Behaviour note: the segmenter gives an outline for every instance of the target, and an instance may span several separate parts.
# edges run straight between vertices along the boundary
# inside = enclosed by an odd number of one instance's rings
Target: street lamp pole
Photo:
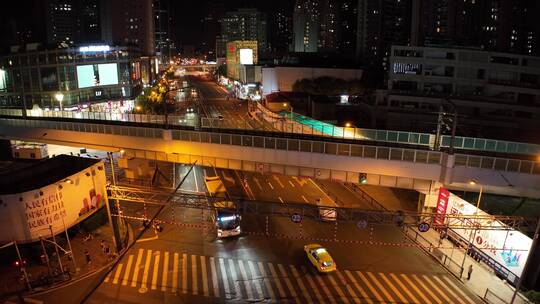
[[[64,95],[60,92],[56,94],[55,93],[55,98],[59,103],[60,111],[63,111],[63,106],[62,101],[63,103]]]

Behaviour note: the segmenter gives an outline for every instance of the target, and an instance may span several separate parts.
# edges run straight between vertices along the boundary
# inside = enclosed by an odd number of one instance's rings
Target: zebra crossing
[[[139,249],[134,254],[130,254],[109,273],[104,282],[109,285],[116,285],[129,288],[135,288],[140,294],[152,291],[174,293],[178,295],[198,296],[219,298],[227,300],[262,301],[277,303],[402,303],[447,303],[470,304],[477,303],[475,296],[466,291],[451,278],[444,274],[417,274],[372,272],[352,270],[342,270],[329,274],[318,274],[311,267],[278,263],[198,255],[193,254],[145,249]]]

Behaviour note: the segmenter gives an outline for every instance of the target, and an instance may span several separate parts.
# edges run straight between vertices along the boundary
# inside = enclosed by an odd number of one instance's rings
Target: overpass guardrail
[[[274,130],[266,130],[255,127],[247,121],[241,121],[204,117],[199,120],[186,115],[163,115],[141,114],[97,112],[59,111],[29,110],[25,114],[30,117],[59,118],[90,120],[114,121],[163,125],[179,126],[208,129],[208,128],[230,130],[269,131],[287,134],[300,134],[334,138],[382,142],[429,147],[433,149],[433,145],[435,141],[435,135],[428,133],[409,132],[399,131],[340,127],[310,119],[304,119],[303,115],[293,114],[303,119],[297,119],[293,122],[284,121]],[[540,156],[540,145],[534,144],[499,140],[479,138],[456,136],[454,142],[454,149],[535,156]],[[0,115],[23,117],[22,109],[10,109],[0,108]],[[441,147],[447,149],[450,145],[451,137],[444,134],[441,138]]]
[[[371,158],[373,159],[403,161],[416,163],[442,165],[442,152],[410,148],[380,146],[350,143],[338,143],[315,140],[307,140],[291,138],[280,138],[247,134],[239,134],[221,133],[213,131],[208,131],[202,130],[171,130],[172,140],[231,145],[279,150],[328,154],[341,156]],[[26,120],[19,117],[12,117],[8,118],[0,118],[0,125],[6,125],[15,127],[38,128],[117,135],[142,137],[164,139],[164,129],[140,126],[127,126],[80,121]],[[527,160],[495,157],[460,154],[455,154],[455,166],[489,169],[501,171],[540,175],[540,162]]]

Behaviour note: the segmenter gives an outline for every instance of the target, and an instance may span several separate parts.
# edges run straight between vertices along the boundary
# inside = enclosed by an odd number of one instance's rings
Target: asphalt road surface
[[[149,229],[122,258],[101,283],[96,277],[46,295],[34,297],[46,303],[56,303],[60,299],[65,303],[79,303],[83,294],[95,284],[99,284],[86,303],[482,303],[471,292],[407,239],[395,225],[371,225],[365,228],[346,222],[326,222],[305,218],[299,223],[293,223],[290,217],[252,213],[242,215],[241,223],[242,233],[239,237],[218,239],[208,210],[167,205],[158,217],[164,228],[162,233]],[[303,196],[312,203],[324,193],[308,180],[276,175],[247,174],[247,188],[244,184],[243,177],[235,171],[196,167],[188,176],[181,188],[184,192],[205,193],[204,175],[221,175],[232,196],[251,196],[282,204],[284,209],[290,204],[305,203]],[[338,271],[330,274],[319,274],[307,259],[302,247],[310,243],[318,243],[326,247],[336,262]],[[148,218],[157,212],[158,206],[131,202],[121,202],[122,210],[137,234],[142,228],[141,218]],[[174,175],[177,184],[188,173],[188,166],[177,166]]]

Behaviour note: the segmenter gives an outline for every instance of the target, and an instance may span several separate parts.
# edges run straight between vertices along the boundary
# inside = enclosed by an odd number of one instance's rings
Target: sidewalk
[[[459,278],[461,274],[461,281],[473,292],[488,303],[509,303],[515,290],[507,281],[499,278],[489,266],[481,262],[478,262],[465,253],[464,249],[457,246],[448,239],[444,239],[439,243],[440,239],[440,235],[438,231],[431,229],[421,234],[416,227],[405,228],[405,233],[417,243],[428,250],[433,257],[437,259],[451,272]],[[365,185],[358,185],[359,188],[385,207],[389,210],[393,210],[416,211],[417,195],[414,191],[379,186]],[[522,304],[529,303],[524,296],[518,295],[513,303],[518,304]],[[473,265],[473,271],[471,276],[471,280],[467,280],[467,272],[469,265]],[[461,266],[465,255],[465,261],[463,267],[463,273],[461,273]]]
[[[430,250],[431,254],[440,259],[444,259],[445,264],[452,264],[453,266],[448,266],[456,276],[460,275],[458,268],[462,265],[464,255],[465,259],[463,274],[461,276],[461,280],[469,289],[489,303],[509,303],[515,290],[506,280],[500,279],[490,267],[483,263],[478,262],[468,255],[465,254],[465,250],[456,246],[447,239],[443,239],[439,245],[440,235],[435,229],[431,229],[426,232],[418,234],[426,241],[435,246]],[[517,296],[514,302],[516,304],[523,304],[528,303],[524,296]],[[473,265],[473,271],[470,280],[467,280],[467,272],[469,265]],[[416,228],[407,228],[411,230]],[[420,242],[423,245],[427,245]]]
[[[80,225],[79,232],[73,227],[69,232],[71,245],[73,252],[74,261],[59,248],[60,262],[53,244],[47,241],[43,242],[48,256],[52,275],[50,275],[48,267],[40,258],[44,251],[39,241],[31,244],[19,245],[22,259],[27,261],[28,265],[25,269],[33,292],[43,291],[49,288],[61,285],[74,279],[82,277],[105,266],[111,261],[111,257],[104,253],[100,244],[102,239],[110,247],[110,251],[114,251],[112,240],[112,230],[106,219],[106,210],[104,208]],[[0,299],[23,293],[28,293],[27,285],[20,271],[11,263],[0,267],[0,283]],[[65,250],[70,251],[64,232],[55,236],[57,244]],[[7,248],[2,251],[3,256],[13,262],[17,260],[15,249]],[[91,262],[87,264],[85,253],[86,249],[90,253]],[[127,226],[121,229],[121,237],[127,236]],[[61,274],[60,263],[65,272],[65,276]],[[89,234],[93,235],[91,239],[84,240]],[[52,236],[47,239],[52,241]]]

